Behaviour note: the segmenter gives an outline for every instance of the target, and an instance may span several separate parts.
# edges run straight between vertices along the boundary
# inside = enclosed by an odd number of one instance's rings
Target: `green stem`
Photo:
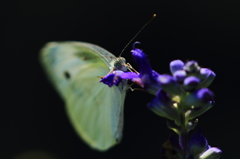
[[[187,144],[188,142],[188,138],[187,133],[181,133],[179,137],[179,142],[182,148],[184,157],[185,158],[188,152],[187,153],[188,144]]]
[[[179,143],[182,148],[183,152],[184,158],[186,158],[186,156],[188,153],[188,134],[185,123],[185,117],[183,114],[181,117],[181,128],[182,126],[181,133],[179,135]]]

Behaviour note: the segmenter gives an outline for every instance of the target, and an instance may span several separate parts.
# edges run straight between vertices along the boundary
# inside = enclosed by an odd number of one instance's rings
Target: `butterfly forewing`
[[[92,44],[79,42],[50,42],[41,50],[41,60],[48,76],[65,102],[68,115],[73,126],[76,131],[86,143],[90,145],[93,148],[102,151],[107,150],[121,139],[122,131],[123,104],[125,97],[125,91],[121,91],[117,86],[109,87],[99,82],[99,76],[105,76],[110,70],[112,66],[110,64],[116,57],[104,49],[98,46]]]

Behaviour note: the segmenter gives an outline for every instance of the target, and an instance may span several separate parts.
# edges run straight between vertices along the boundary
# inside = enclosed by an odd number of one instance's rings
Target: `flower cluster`
[[[155,98],[148,104],[148,108],[158,115],[167,119],[167,123],[168,127],[177,133],[179,137],[178,140],[178,144],[174,144],[177,150],[179,146],[180,148],[179,152],[183,158],[194,159],[218,159],[222,151],[217,148],[210,148],[204,136],[198,132],[188,141],[187,133],[197,125],[198,121],[197,117],[207,111],[214,105],[213,94],[207,87],[211,84],[215,77],[215,73],[209,69],[200,67],[196,61],[189,61],[185,63],[180,60],[175,60],[170,63],[170,70],[172,75],[162,74],[162,75],[153,70],[148,60],[142,50],[135,48],[132,51],[134,61],[138,64],[140,72],[139,73],[131,72],[125,72],[117,70],[110,73],[100,81],[109,86],[118,85],[121,80],[127,79],[137,84],[149,93],[155,95]]]

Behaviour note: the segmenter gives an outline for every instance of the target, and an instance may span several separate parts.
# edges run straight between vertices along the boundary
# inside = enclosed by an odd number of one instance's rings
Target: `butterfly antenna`
[[[127,44],[123,49],[120,54],[119,56],[120,58],[122,54],[129,45],[139,34],[152,20],[156,17],[156,14],[153,14],[153,17],[146,23],[142,26],[142,27],[135,35]]]

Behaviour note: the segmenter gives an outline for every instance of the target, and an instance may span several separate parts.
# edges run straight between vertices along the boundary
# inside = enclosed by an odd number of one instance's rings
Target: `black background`
[[[216,105],[210,110],[200,117],[198,127],[201,127],[210,145],[221,148],[223,152],[223,158],[234,159],[240,159],[239,146],[239,94],[239,54],[240,2],[236,0],[223,1],[219,0],[180,0],[164,1],[160,0],[132,1],[94,0],[71,0],[67,1],[59,0],[24,0],[20,1],[6,1],[1,10],[1,37],[3,41],[1,45],[2,62],[1,77],[3,79],[1,93],[2,102],[0,108],[0,158],[7,159],[18,159],[22,153],[35,152],[39,155],[45,153],[53,157],[44,157],[40,159],[62,159],[99,158],[109,159],[136,158],[140,159],[159,158],[159,150],[162,144],[167,138],[171,131],[166,127],[165,119],[159,117],[147,109],[146,104],[152,100],[153,96],[140,91],[128,92],[125,103],[125,117],[124,136],[121,143],[108,151],[103,153],[92,150],[81,141],[75,133],[67,118],[63,102],[47,80],[39,63],[38,57],[40,48],[48,41],[63,41],[70,40],[91,42],[108,50],[117,56],[123,48],[138,31],[155,13],[157,17],[140,33],[134,41],[140,41],[142,45],[138,45],[148,56],[154,70],[160,73],[169,73],[169,62],[175,59],[188,60],[197,60],[200,66],[210,68],[218,75],[210,87],[215,94]],[[136,67],[132,59],[129,46],[122,55],[129,62]]]

